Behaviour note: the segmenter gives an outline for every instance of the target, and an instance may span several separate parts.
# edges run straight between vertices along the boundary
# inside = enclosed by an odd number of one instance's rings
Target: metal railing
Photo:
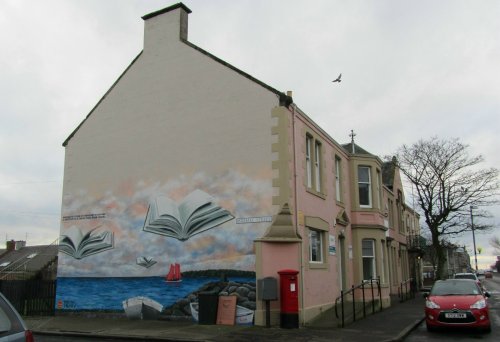
[[[400,300],[400,302],[403,302],[407,300],[415,297],[416,290],[416,286],[413,278],[410,278],[400,283],[400,285],[398,289],[398,296]]]
[[[366,300],[365,289],[371,290],[371,300],[372,314],[376,312],[375,298],[375,287],[376,285],[378,300],[379,298],[379,306],[380,312],[382,309],[382,296],[380,284],[380,277],[379,277],[368,280],[364,280],[360,285],[356,286],[352,285],[351,289],[346,291],[342,290],[340,296],[336,298],[335,303],[335,310],[336,318],[341,319],[341,323],[342,329],[345,325],[345,303],[347,298],[350,298],[352,301],[352,306],[353,322],[356,321],[356,304],[362,304],[363,318],[366,317]],[[341,314],[340,318],[338,311],[339,302],[340,300]],[[362,297],[356,300],[356,293]]]

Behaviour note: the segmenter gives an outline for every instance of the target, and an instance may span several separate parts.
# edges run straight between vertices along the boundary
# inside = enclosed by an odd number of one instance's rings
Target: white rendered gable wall
[[[66,146],[65,193],[72,192],[78,188],[100,187],[103,182],[108,186],[121,179],[135,175],[145,175],[149,178],[175,176],[201,168],[205,171],[213,171],[232,167],[257,171],[265,163],[271,168],[271,109],[279,104],[276,94],[211,58],[180,40],[181,16],[188,17],[181,8],[145,20],[144,51],[123,75],[77,131]]]

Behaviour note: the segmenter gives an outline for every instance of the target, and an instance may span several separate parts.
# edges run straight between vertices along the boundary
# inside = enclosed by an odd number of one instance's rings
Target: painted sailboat
[[[236,311],[235,324],[240,325],[253,325],[254,311],[244,307],[237,305],[236,307]],[[191,302],[190,305],[191,313],[193,320],[193,321],[198,322],[199,318],[199,303],[197,302]]]
[[[126,316],[130,319],[136,319],[153,320],[157,319],[161,312],[163,308],[161,304],[147,297],[138,296],[130,298],[122,302],[123,306]]]
[[[180,264],[176,263],[170,265],[170,269],[168,273],[165,277],[165,281],[169,283],[176,282],[181,282],[182,280],[180,268]]]

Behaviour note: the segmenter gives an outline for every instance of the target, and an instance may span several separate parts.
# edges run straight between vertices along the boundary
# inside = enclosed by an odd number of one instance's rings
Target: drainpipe
[[[297,179],[296,150],[295,127],[296,106],[294,102],[291,106],[292,118],[292,133],[293,165],[293,183],[295,215],[296,234],[299,235],[299,231],[298,227],[299,223],[298,218],[298,206],[297,183]],[[304,301],[304,270],[305,268],[303,258],[303,246],[301,240],[300,245],[300,280],[301,284],[300,295],[302,311],[301,320],[301,325],[304,326],[305,324]],[[289,91],[288,90],[287,95],[291,97],[293,92]]]

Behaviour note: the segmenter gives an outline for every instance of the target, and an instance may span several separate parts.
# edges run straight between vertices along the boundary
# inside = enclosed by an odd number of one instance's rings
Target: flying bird
[[[340,75],[334,80],[331,82],[341,82],[341,78],[342,74],[338,74]]]

